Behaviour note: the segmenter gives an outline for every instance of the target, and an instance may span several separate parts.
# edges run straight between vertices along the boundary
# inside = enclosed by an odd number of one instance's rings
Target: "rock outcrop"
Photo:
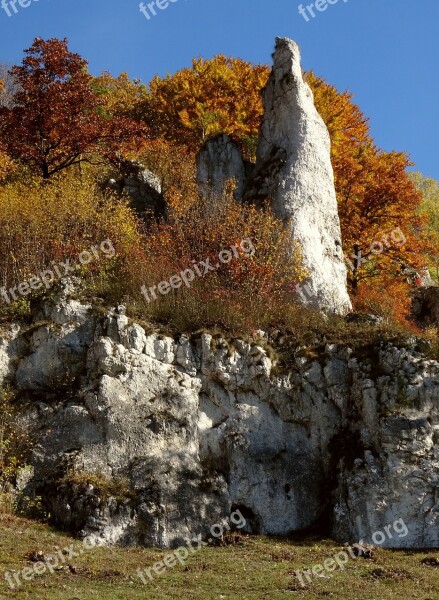
[[[268,202],[272,205],[274,212],[291,230],[293,240],[299,243],[302,249],[303,265],[309,276],[298,291],[297,299],[312,309],[343,315],[352,309],[347,289],[347,272],[344,259],[333,172],[330,155],[330,138],[326,125],[316,109],[311,88],[303,81],[299,48],[296,43],[288,39],[277,38],[273,69],[264,93],[264,115],[257,146],[256,166],[244,162],[239,147],[225,134],[207,141],[198,156],[198,183],[202,194],[220,198],[228,179],[236,179],[236,199],[258,205]]]
[[[330,139],[328,131],[314,104],[312,91],[303,80],[299,48],[293,41],[277,37],[273,69],[264,93],[264,116],[258,143],[254,180],[247,193],[247,199],[270,198],[275,214],[291,228],[293,238],[299,241],[302,247],[304,266],[309,273],[302,299],[310,307],[344,315],[351,307],[346,285],[347,272],[344,260],[333,173],[330,157]]]
[[[284,534],[321,524],[341,541],[371,541],[372,533],[401,518],[408,527],[408,535],[386,540],[386,545],[406,548],[439,547],[439,363],[422,355],[414,343],[403,348],[386,342],[357,354],[349,347],[328,345],[316,353],[297,348],[285,373],[276,375],[264,343],[231,342],[205,332],[191,339],[183,335],[174,339],[157,333],[147,334],[140,325],[130,322],[121,306],[104,316],[69,296],[68,288],[40,308],[29,331],[11,326],[0,334],[0,377],[16,388],[22,422],[28,424],[35,440],[24,494],[39,495],[58,524],[83,535],[93,535],[110,544],[174,546],[204,531],[238,507],[247,520],[247,530],[255,533]],[[80,474],[99,473],[109,484],[89,483]]]
[[[227,182],[233,179],[236,187],[234,194],[237,202],[241,202],[243,196],[246,178],[248,173],[248,169],[244,160],[239,146],[227,134],[221,134],[210,139],[205,143],[197,156],[197,182],[201,193],[203,197],[212,197],[214,200],[222,197],[226,187]]]
[[[125,191],[128,195],[131,201],[131,205],[140,216],[148,221],[152,219],[160,219],[166,216],[167,210],[166,201],[162,193],[162,186],[159,178],[142,164],[132,161],[121,161],[120,170],[125,174],[118,180],[112,179],[109,183],[110,187],[116,189],[120,192]]]
[[[414,319],[419,325],[424,327],[428,326],[439,327],[439,286],[430,286],[428,287],[421,287],[413,293],[412,304],[412,315]]]

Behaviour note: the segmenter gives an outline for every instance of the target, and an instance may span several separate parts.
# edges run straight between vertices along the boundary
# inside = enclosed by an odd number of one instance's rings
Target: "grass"
[[[104,502],[111,496],[115,498],[118,502],[123,502],[128,499],[135,500],[135,494],[131,487],[128,479],[121,478],[117,478],[113,480],[97,472],[76,471],[70,468],[67,473],[58,483],[57,485],[78,486],[84,494],[88,485],[92,485],[97,493]]]
[[[439,600],[439,570],[437,566],[427,566],[421,562],[424,558],[438,556],[433,552],[376,550],[372,560],[359,558],[348,562],[344,571],[335,570],[332,578],[316,579],[304,590],[294,575],[294,570],[307,568],[322,562],[342,549],[332,540],[307,539],[302,541],[263,537],[241,537],[235,545],[204,548],[191,555],[184,566],[179,565],[169,569],[145,586],[135,573],[138,568],[146,568],[163,559],[167,552],[155,549],[125,548],[98,548],[87,550],[79,557],[73,559],[61,570],[40,575],[15,590],[9,588],[4,578],[4,572],[32,566],[31,554],[40,551],[47,556],[59,549],[74,546],[77,551],[84,546],[80,542],[57,532],[46,525],[9,515],[0,515],[0,599],[83,600],[179,599],[201,600],[275,600],[289,598],[307,599],[332,598],[336,600],[363,598],[370,600]]]

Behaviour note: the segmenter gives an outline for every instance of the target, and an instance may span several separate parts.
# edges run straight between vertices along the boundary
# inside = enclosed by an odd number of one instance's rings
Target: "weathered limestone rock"
[[[428,287],[421,287],[414,292],[412,302],[412,314],[417,323],[423,326],[434,326],[439,327],[439,286],[430,286]]]
[[[314,104],[312,91],[302,78],[299,47],[289,39],[277,38],[273,69],[264,93],[264,116],[258,143],[255,173],[246,195],[246,199],[254,202],[270,198],[275,214],[291,228],[293,238],[302,244],[304,266],[310,273],[301,297],[303,302],[313,308],[345,315],[351,308],[346,286],[346,268],[344,262],[333,172],[330,157],[330,140],[328,131]]]
[[[227,134],[221,134],[208,140],[201,149],[197,157],[197,181],[201,194],[205,197],[221,198],[225,189],[227,181],[234,179],[236,183],[235,197],[238,202],[242,201],[246,176],[246,166],[239,146]]]
[[[109,181],[109,186],[120,191],[125,191],[129,196],[133,207],[139,215],[148,220],[152,218],[159,219],[166,216],[166,202],[162,192],[161,182],[158,177],[143,165],[134,161],[123,161],[120,167],[124,174],[122,178],[117,181],[113,179]]]
[[[264,116],[258,142],[256,166],[245,163],[239,148],[228,135],[222,134],[206,142],[197,158],[197,179],[202,195],[220,198],[228,180],[235,178],[237,186],[235,196],[238,202],[246,201],[259,205],[264,201],[270,201],[276,214],[291,230],[293,240],[301,244],[303,256],[303,266],[310,275],[298,291],[298,299],[310,308],[343,315],[352,310],[346,283],[347,273],[344,261],[333,172],[330,157],[330,140],[328,131],[314,104],[312,92],[302,77],[299,49],[293,41],[277,37],[273,71],[264,92]]]
[[[0,327],[0,387],[2,382],[14,378],[16,373],[17,363],[13,359],[21,354],[27,346],[21,334],[20,326],[14,324],[14,325],[4,327]]]
[[[160,180],[148,169],[144,168],[135,173],[131,173],[124,181],[124,188],[130,197],[134,208],[141,214],[149,213],[155,218],[160,218],[164,216],[166,212],[166,204],[162,193]]]
[[[273,375],[273,362],[263,345],[219,338],[204,333],[192,339],[185,336],[175,339],[159,334],[147,335],[142,327],[129,321],[122,306],[98,319],[89,306],[80,304],[65,291],[41,307],[30,333],[12,326],[0,334],[0,387],[6,379],[23,393],[22,422],[28,424],[35,438],[28,478],[21,486],[23,494],[39,495],[58,524],[82,535],[91,535],[107,544],[175,546],[203,532],[239,508],[247,521],[246,531],[282,535],[324,522],[341,542],[371,541],[372,534],[403,518],[408,534],[385,539],[387,547],[439,547],[439,362],[425,358],[417,348],[415,339],[403,348],[384,342],[356,354],[350,347],[329,345],[317,356],[297,348],[287,372]],[[70,471],[100,474],[111,482],[126,481],[119,491],[69,481]]]
[[[344,473],[338,480],[334,510],[334,535],[341,539],[347,536],[372,542],[372,534],[399,519],[403,520],[408,530],[407,535],[393,538],[386,543],[389,547],[407,548],[414,547],[439,547],[439,425],[438,420],[439,364],[410,349],[396,348],[390,344],[379,351],[377,365],[380,375],[373,379],[370,371],[354,359],[350,361],[354,404],[346,412],[344,430],[339,442],[350,446],[350,455],[339,464]]]

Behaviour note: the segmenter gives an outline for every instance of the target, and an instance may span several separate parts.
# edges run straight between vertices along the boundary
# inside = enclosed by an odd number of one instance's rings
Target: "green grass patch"
[[[97,548],[84,551],[82,555],[66,562],[61,570],[37,576],[14,591],[9,588],[4,578],[4,571],[19,571],[33,565],[31,558],[40,550],[46,556],[72,544],[77,551],[85,546],[80,542],[57,532],[48,526],[13,516],[0,516],[0,598],[9,599],[80,600],[180,599],[203,600],[283,600],[287,598],[350,600],[355,597],[370,600],[438,600],[439,571],[434,561],[423,563],[424,558],[438,556],[433,552],[376,550],[372,560],[359,558],[348,562],[344,571],[336,570],[331,578],[313,578],[313,583],[303,590],[293,572],[321,563],[341,550],[341,546],[330,540],[307,539],[299,541],[262,537],[241,537],[234,545],[204,548],[191,555],[184,565],[178,565],[167,570],[145,586],[136,574],[138,568],[144,569],[163,559],[169,551],[135,548]]]

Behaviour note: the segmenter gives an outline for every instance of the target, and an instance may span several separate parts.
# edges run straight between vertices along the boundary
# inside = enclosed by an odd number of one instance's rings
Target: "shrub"
[[[181,145],[166,141],[160,138],[145,143],[141,151],[135,155],[137,159],[155,174],[160,179],[162,186],[162,192],[166,196],[175,189],[178,189],[180,193],[189,196],[196,194],[197,188],[195,174],[195,153],[186,147]]]
[[[357,294],[353,298],[354,309],[360,312],[371,313],[384,318],[387,323],[400,325],[407,330],[418,334],[419,330],[410,320],[411,301],[410,292],[410,286],[404,279],[394,280],[389,278],[389,280],[379,281],[367,281],[360,283]],[[391,295],[389,292],[390,288],[392,291]]]
[[[175,190],[169,200],[169,222],[157,226],[146,239],[143,259],[133,265],[126,277],[133,298],[138,298],[133,309],[151,319],[166,322],[183,331],[199,327],[218,326],[231,330],[248,331],[276,320],[287,308],[290,303],[295,284],[302,280],[304,273],[301,267],[300,248],[291,244],[289,231],[275,218],[270,210],[259,210],[251,206],[236,204],[229,190],[221,201],[214,202],[199,199],[196,195],[189,197]],[[186,270],[208,259],[213,266],[220,265],[202,277],[195,276],[189,287],[183,286],[166,295],[159,295],[155,301],[149,303],[140,296],[140,288],[144,285],[149,288]],[[233,245],[238,249],[229,264],[220,264],[218,257],[221,250],[229,250]],[[246,240],[245,249],[255,248],[253,255],[239,247],[242,240]]]
[[[111,479],[99,472],[77,471],[71,468],[59,482],[59,485],[65,485],[69,487],[77,486],[82,493],[86,492],[88,486],[92,485],[96,493],[105,503],[110,497],[114,497],[120,504],[130,499],[132,501],[136,499],[136,492],[131,488],[129,479],[125,477],[118,477]]]
[[[121,200],[111,193],[102,193],[92,173],[85,170],[80,177],[72,170],[47,181],[32,177],[29,181],[12,181],[0,187],[0,287],[10,288],[47,269],[53,269],[53,265],[70,259],[72,265],[77,264],[81,251],[89,251],[92,246],[97,246],[109,239],[116,252],[114,257],[99,250],[87,266],[81,266],[74,274],[86,276],[95,282],[100,278],[106,279],[133,255],[141,237],[138,223],[126,200]],[[16,311],[22,310],[23,296]],[[60,273],[64,275],[64,270],[60,266]]]
[[[17,423],[16,414],[13,404],[13,394],[9,388],[0,388],[0,492],[5,491],[9,484],[13,484],[20,468],[24,465],[25,459],[30,450],[31,446],[30,440],[27,431]]]

